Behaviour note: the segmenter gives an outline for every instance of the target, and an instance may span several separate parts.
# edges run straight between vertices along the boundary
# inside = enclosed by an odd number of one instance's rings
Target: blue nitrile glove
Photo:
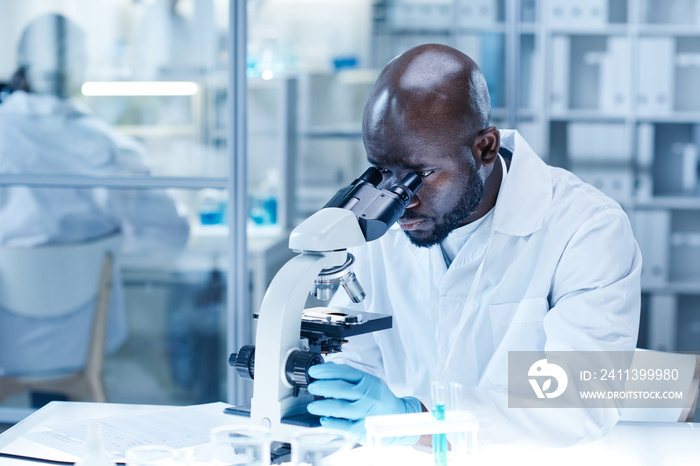
[[[367,416],[411,413],[422,412],[422,406],[419,400],[413,397],[400,398],[394,395],[388,387],[381,379],[349,366],[330,362],[310,367],[308,373],[311,378],[318,379],[307,386],[311,394],[328,398],[310,403],[307,408],[310,413],[321,417],[321,424],[325,427],[348,431],[355,435],[360,443],[365,443],[365,433],[364,420]],[[420,437],[399,438],[392,444],[413,445]]]

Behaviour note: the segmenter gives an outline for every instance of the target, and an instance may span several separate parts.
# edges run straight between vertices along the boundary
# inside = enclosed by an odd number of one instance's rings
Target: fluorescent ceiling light
[[[82,87],[82,94],[86,96],[188,96],[196,94],[200,88],[196,82],[180,82],[168,81],[166,82],[85,82]]]

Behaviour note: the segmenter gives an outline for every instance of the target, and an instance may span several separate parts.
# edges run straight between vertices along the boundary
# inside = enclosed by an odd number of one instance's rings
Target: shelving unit
[[[299,81],[298,140],[299,146],[297,184],[297,205],[296,214],[299,219],[307,217],[322,207],[340,188],[363,171],[366,166],[366,157],[362,140],[361,126],[362,114],[367,97],[378,74],[375,70],[342,69],[332,73],[316,73],[300,76]]]
[[[445,43],[466,52],[480,65],[487,79],[492,96],[492,125],[518,128],[541,157],[551,164],[565,167],[618,201],[629,214],[644,257],[643,276],[643,321],[649,326],[642,331],[640,345],[659,350],[700,350],[700,184],[698,180],[698,151],[700,147],[700,39],[700,0],[388,0],[378,3],[375,12],[375,64],[379,69],[392,57],[414,45],[429,42]]]

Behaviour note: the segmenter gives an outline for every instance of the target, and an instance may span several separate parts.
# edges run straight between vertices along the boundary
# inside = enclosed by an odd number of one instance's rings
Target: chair
[[[700,380],[700,355],[645,350],[636,349],[630,372],[634,369],[664,368],[677,369],[679,377],[674,381],[661,381],[628,382],[625,389],[634,390],[684,391],[685,398],[682,406],[671,408],[623,408],[620,421],[676,422],[692,422],[698,399]]]
[[[27,390],[55,392],[65,394],[70,400],[85,400],[105,402],[106,397],[102,376],[103,355],[112,282],[114,256],[121,243],[119,234],[85,243],[41,246],[29,248],[0,247],[0,307],[10,312],[27,317],[37,318],[61,316],[95,299],[95,315],[91,331],[86,366],[79,372],[48,377],[32,376],[13,377],[8,375],[0,377],[0,400],[12,394]]]

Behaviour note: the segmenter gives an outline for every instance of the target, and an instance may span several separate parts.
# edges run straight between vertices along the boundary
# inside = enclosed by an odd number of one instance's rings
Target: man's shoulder
[[[619,204],[594,187],[584,182],[576,175],[564,169],[547,165],[516,132],[503,133],[511,138],[515,148],[506,180],[496,205],[494,228],[501,233],[519,236],[527,236],[536,232],[543,233],[542,228],[560,235],[571,234],[590,218],[602,212],[609,212],[622,217],[624,213]]]
[[[549,208],[544,218],[544,223],[557,227],[553,229],[562,233],[568,230],[572,234],[588,221],[595,218],[603,222],[629,222],[627,215],[620,204],[590,184],[583,181],[573,173],[559,167],[549,167],[552,181],[552,196]]]
[[[610,209],[622,211],[620,204],[592,185],[582,180],[575,174],[563,168],[549,166],[552,182],[552,200],[554,204],[587,206],[584,210],[586,211],[597,212]]]

